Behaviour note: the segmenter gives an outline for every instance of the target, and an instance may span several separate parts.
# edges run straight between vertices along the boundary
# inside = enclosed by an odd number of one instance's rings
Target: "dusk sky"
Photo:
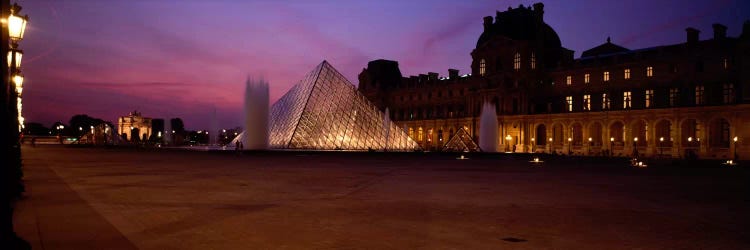
[[[240,125],[244,84],[247,75],[264,76],[271,84],[271,103],[275,101],[317,64],[326,59],[356,85],[357,76],[370,60],[381,59],[397,60],[405,76],[433,71],[445,76],[449,67],[468,73],[471,61],[470,53],[482,31],[482,17],[522,4],[528,6],[538,1],[462,0],[377,0],[288,0],[226,0],[206,1],[184,0],[125,1],[113,0],[24,0],[18,2],[30,19],[25,38],[19,45],[25,52],[22,68],[26,80],[24,84],[24,112],[27,122],[40,122],[47,126],[56,121],[67,123],[73,114],[85,114],[115,122],[117,117],[137,109],[146,117],[161,118],[181,117],[189,130],[207,129],[211,110],[216,107],[222,128]],[[701,40],[712,37],[711,24],[718,22],[728,26],[728,36],[739,36],[744,21],[750,19],[750,0],[696,1],[673,0],[667,1],[649,0],[615,1],[588,0],[584,1],[545,1],[545,20],[560,36],[563,47],[574,50],[576,58],[585,50],[603,43],[611,35],[612,42],[633,49],[685,42],[685,27],[701,29]]]

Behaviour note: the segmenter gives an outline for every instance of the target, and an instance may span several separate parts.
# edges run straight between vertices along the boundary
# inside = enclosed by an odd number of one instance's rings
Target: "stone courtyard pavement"
[[[60,146],[23,147],[26,186],[26,198],[16,205],[15,230],[36,249],[529,249],[750,249],[750,170],[746,167],[651,166],[644,169],[631,168],[621,160],[547,158],[541,166],[531,166],[527,155],[469,155],[469,160],[456,160],[456,155],[411,153],[401,154],[328,152],[324,153],[290,152],[247,153],[136,149],[75,148]]]

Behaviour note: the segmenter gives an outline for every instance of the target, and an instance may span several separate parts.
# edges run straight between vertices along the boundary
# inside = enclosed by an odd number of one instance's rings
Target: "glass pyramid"
[[[340,150],[376,150],[409,151],[419,149],[418,144],[414,141],[394,123],[385,119],[385,115],[381,112],[342,75],[327,62],[323,61],[294,86],[271,107],[269,121],[269,148],[282,149]]]
[[[480,147],[476,144],[466,130],[460,128],[454,135],[454,136],[447,141],[443,148],[443,151],[452,152],[476,152],[481,151]]]

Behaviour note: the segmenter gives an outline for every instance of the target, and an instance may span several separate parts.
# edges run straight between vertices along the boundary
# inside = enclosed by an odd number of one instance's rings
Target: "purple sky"
[[[356,85],[357,75],[368,61],[381,58],[399,61],[402,73],[407,76],[431,71],[446,75],[448,68],[457,68],[463,73],[469,72],[470,54],[482,29],[482,17],[521,4],[527,6],[538,1],[462,0],[445,1],[433,0],[326,0],[220,0],[208,1],[186,0],[127,1],[111,0],[21,0],[22,13],[30,15],[29,26],[20,47],[25,50],[23,69],[26,78],[24,89],[24,114],[28,121],[49,125],[58,120],[66,123],[73,114],[85,114],[111,121],[133,110],[141,111],[143,115],[156,118],[181,117],[189,129],[207,129],[210,111],[216,107],[221,127],[239,126],[245,78],[249,75],[264,76],[271,84],[271,102],[275,101],[323,59],[327,60]],[[686,26],[701,30],[701,39],[712,37],[711,24],[717,22],[728,26],[728,36],[738,36],[743,22],[750,18],[750,0],[690,1],[677,0],[585,1],[545,1],[545,21],[557,31],[564,47],[575,50],[578,58],[582,51],[600,44],[610,35],[613,42],[632,49],[684,42]]]

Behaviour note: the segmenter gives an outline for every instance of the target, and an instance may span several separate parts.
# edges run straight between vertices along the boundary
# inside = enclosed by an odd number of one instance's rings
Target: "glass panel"
[[[405,132],[389,120],[385,120],[385,115],[381,112],[360,93],[348,80],[329,64],[324,61],[308,74],[297,84],[271,107],[270,116],[270,140],[271,148],[288,148],[293,149],[340,150],[414,150],[419,149],[418,144],[407,136]]]

